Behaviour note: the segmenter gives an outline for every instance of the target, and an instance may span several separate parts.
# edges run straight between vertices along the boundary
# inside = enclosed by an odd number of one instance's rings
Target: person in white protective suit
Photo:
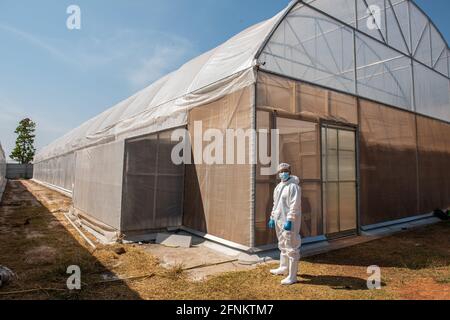
[[[275,275],[287,275],[289,276],[280,283],[283,285],[291,285],[297,282],[298,265],[300,258],[301,236],[300,237],[301,219],[301,189],[299,183],[299,178],[291,175],[291,165],[284,163],[278,167],[278,174],[281,182],[276,188],[274,192],[274,206],[271,214],[271,218],[269,224],[269,229],[275,229],[278,238],[279,248],[281,252],[280,259],[280,267],[269,271]]]

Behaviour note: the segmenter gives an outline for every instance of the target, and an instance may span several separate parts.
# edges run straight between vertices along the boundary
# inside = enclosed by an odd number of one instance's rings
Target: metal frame
[[[359,141],[358,139],[359,129],[352,126],[338,125],[328,121],[320,121],[319,125],[321,134],[321,165],[322,179],[321,183],[322,195],[322,210],[324,234],[328,239],[332,239],[354,234],[359,234],[360,230],[360,225],[359,218],[360,214],[359,209],[359,167],[358,169],[359,161],[359,147],[358,149]],[[344,183],[348,182],[355,183],[355,209],[356,215],[355,219],[356,225],[355,229],[340,231],[335,233],[327,234],[326,227],[326,216],[323,203],[324,199],[323,193],[324,195],[323,185],[328,182],[324,180],[323,173],[323,165],[322,161],[323,157],[323,136],[322,134],[324,128],[326,132],[329,129],[333,129],[337,130],[337,150],[338,172],[338,178],[336,183],[338,184],[339,221],[338,224],[340,230],[340,182]],[[353,132],[355,135],[355,180],[348,181],[344,180],[340,180],[339,173],[339,131]],[[328,148],[326,147],[326,156],[327,160],[326,163],[328,163]],[[327,175],[327,181],[328,179],[328,166],[326,167]],[[326,139],[326,146],[328,143],[328,139]]]
[[[363,31],[358,29],[358,21],[359,23],[358,14],[358,0],[355,0],[355,13],[356,21],[355,21],[356,28],[345,22],[317,8],[313,5],[314,1],[306,2],[303,0],[298,0],[297,3],[300,3],[336,20],[343,24],[356,30],[372,38],[372,39],[382,43],[388,47],[403,54],[405,54],[402,51],[392,47],[389,43],[381,41],[378,39]],[[414,0],[403,0],[403,2],[399,2],[394,5],[398,5],[405,2],[408,4],[408,8],[409,26],[411,26],[411,17],[410,13],[411,9],[411,4],[415,8],[427,19],[427,23],[434,27],[434,28],[446,46],[448,51],[450,50],[450,46],[440,30],[437,27],[430,17],[421,7],[416,4]],[[405,42],[406,48],[408,48],[410,52],[410,56],[414,59],[412,52],[412,42],[410,41],[411,45],[411,49],[407,44],[406,39],[404,35],[397,16],[394,9],[393,11],[396,22]],[[391,0],[385,0],[385,3],[388,3],[390,8],[394,8]],[[365,4],[368,9],[367,1],[363,0]],[[386,12],[387,7],[385,4],[384,11]],[[422,64],[420,61],[416,61]],[[427,67],[431,69],[429,65]],[[445,76],[448,78],[450,76]]]
[[[278,73],[266,70],[260,70],[258,71],[266,74],[285,78],[286,79],[294,81],[298,81],[309,85],[328,90],[331,90],[335,92],[351,96],[356,98],[375,103],[384,105],[391,108],[401,111],[416,115],[448,124],[450,124],[450,121],[443,120],[429,115],[423,114],[418,113],[412,110],[402,108],[388,103],[382,102],[369,98],[361,96],[355,94],[332,88],[306,80],[302,80]]]
[[[252,248],[256,246],[256,205],[257,173],[258,154],[256,152],[257,148],[258,136],[254,136],[253,140],[252,152],[252,156],[256,158],[256,162],[251,165],[250,182],[251,186],[250,195],[251,200],[250,207],[250,247]],[[251,126],[257,133],[257,98],[258,96],[257,91],[257,87],[258,83],[256,81],[253,87],[253,103],[251,111],[252,112],[251,121],[252,121]],[[249,160],[254,160],[254,158]]]
[[[447,58],[447,69],[449,69],[449,58],[448,53],[450,49],[445,39],[429,17],[412,0],[405,0],[394,5],[391,0],[384,0],[384,14],[387,27],[387,18],[388,10],[392,11],[391,21],[399,31],[402,43],[405,45],[405,52],[394,47],[383,37],[384,41],[379,39],[368,33],[358,29],[359,19],[358,15],[359,11],[358,8],[362,2],[355,0],[355,6],[354,25],[343,21],[315,7],[313,1],[307,3],[303,0],[299,0],[291,4],[290,8],[285,12],[285,16],[279,22],[272,32],[270,36],[256,56],[258,60],[265,49],[266,49],[270,39],[281,24],[297,5],[299,4],[312,10],[337,23],[342,28],[347,28],[353,32],[353,62],[354,66],[353,73],[354,80],[349,78],[346,80],[355,82],[354,88],[348,91],[347,83],[341,83],[339,86],[343,85],[344,90],[338,90],[326,85],[319,85],[325,88],[339,91],[379,103],[389,105],[391,104],[362,96],[358,88],[361,84],[360,82],[361,78],[357,78],[358,70],[362,68],[357,66],[357,54],[356,39],[359,35],[363,35],[376,43],[380,44],[398,54],[400,58],[406,58],[411,61],[401,68],[411,68],[411,80],[403,82],[398,80],[397,76],[393,74],[400,69],[397,68],[393,69],[385,65],[392,59],[383,59],[372,49],[368,46],[372,53],[377,55],[380,61],[376,63],[384,67],[382,73],[377,75],[390,73],[392,78],[397,84],[398,90],[402,91],[404,86],[408,87],[408,92],[403,92],[402,96],[398,96],[393,92],[387,92],[379,88],[371,88],[392,97],[395,100],[401,99],[405,103],[400,103],[403,107],[393,106],[402,110],[408,111],[445,122],[450,123],[447,119],[444,119],[422,114],[417,112],[417,99],[415,79],[415,64],[422,66],[428,70],[432,70],[437,75],[439,75],[450,81],[450,69],[447,74],[436,69],[436,67],[445,55]],[[426,22],[422,35],[428,28],[431,35],[433,27],[445,46],[436,61],[434,61],[432,46],[432,37],[430,36],[430,47],[429,51],[430,59],[430,64],[425,63],[416,59],[415,55],[417,50],[422,44],[421,38],[415,47],[412,41],[413,36],[411,26],[412,22],[411,17],[412,8],[416,9],[423,15]],[[324,66],[320,67],[314,67],[315,63],[305,67],[312,68],[317,68],[322,72],[327,73],[338,81],[345,79],[350,70],[343,70],[338,74],[330,70],[321,70],[322,67],[329,69]],[[405,20],[405,24],[401,25],[396,9],[399,5],[405,3],[408,12]],[[405,26],[409,28],[409,39],[406,38]],[[317,85],[314,81],[323,81],[327,79],[322,77],[321,79],[315,79],[312,84]],[[301,79],[302,75],[294,80],[308,82]],[[367,0],[362,0],[364,5],[368,6]],[[267,71],[262,67],[263,71],[276,74],[276,72]],[[389,32],[389,27],[386,32],[387,39]],[[306,41],[310,40],[303,40],[299,46]],[[324,34],[319,35],[323,38]],[[369,85],[371,89],[370,83],[363,86]],[[279,75],[286,77],[284,74]],[[408,26],[404,25],[408,22]]]
[[[322,120],[316,121],[302,118],[301,116],[293,114],[280,114],[275,110],[270,110],[258,107],[256,103],[256,111],[268,112],[270,115],[273,128],[277,130],[277,118],[288,119],[302,121],[316,124],[318,128],[318,151],[320,170],[320,179],[302,179],[301,182],[320,183],[320,193],[322,233],[321,237],[327,237],[327,239],[333,239],[350,235],[360,234],[361,230],[360,221],[360,195],[359,188],[360,184],[359,161],[359,125],[343,124],[326,120]],[[326,234],[326,216],[323,203],[324,203],[324,191],[323,186],[324,182],[323,165],[323,142],[322,129],[325,128],[331,128],[355,133],[355,180],[348,181],[355,184],[355,194],[356,198],[355,204],[356,218],[355,216],[356,225],[355,229],[345,231],[334,234]],[[359,101],[357,101],[358,105],[357,107],[359,115]],[[254,182],[256,185],[256,178]],[[347,182],[345,181],[338,181],[341,182]]]

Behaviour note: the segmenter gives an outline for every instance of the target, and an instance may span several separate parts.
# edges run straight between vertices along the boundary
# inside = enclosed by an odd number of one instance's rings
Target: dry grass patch
[[[63,214],[70,208],[70,199],[29,181],[17,182],[9,182],[0,211],[0,265],[5,265],[18,274],[18,279],[0,290],[0,299],[235,299],[239,300],[258,299],[419,299],[450,298],[447,293],[450,288],[450,223],[444,223],[303,260],[299,269],[299,284],[288,287],[280,286],[281,277],[276,277],[269,274],[270,265],[263,265],[250,271],[223,273],[200,282],[190,281],[180,264],[168,269],[161,268],[158,260],[145,251],[144,247],[137,245],[99,246],[93,251],[66,220]],[[65,285],[68,275],[66,271],[69,265],[79,265],[82,271],[82,291],[68,291]],[[367,267],[371,265],[377,265],[381,267],[383,286],[381,290],[367,290]]]

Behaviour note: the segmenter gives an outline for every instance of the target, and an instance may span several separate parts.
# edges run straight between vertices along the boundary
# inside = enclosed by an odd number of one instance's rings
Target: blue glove
[[[284,225],[284,230],[287,231],[291,231],[292,229],[292,223],[291,221],[287,221]]]
[[[274,229],[275,227],[275,221],[272,219],[271,218],[268,224],[269,229]]]

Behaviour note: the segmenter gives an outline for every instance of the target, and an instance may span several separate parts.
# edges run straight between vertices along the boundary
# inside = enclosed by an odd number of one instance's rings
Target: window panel
[[[387,47],[361,34],[357,34],[356,42],[357,44],[357,68],[358,92],[361,96],[410,110],[412,105],[411,100],[412,95],[411,74],[411,64],[410,59]]]
[[[314,123],[302,121],[281,118],[277,118],[277,129],[279,129],[280,139],[280,162],[286,162],[292,165],[293,174],[297,175],[302,179],[320,179],[319,154],[318,125]]]
[[[263,69],[334,88],[347,92],[354,92],[353,34],[351,29],[328,17],[308,7],[299,5],[285,19],[273,35],[260,58],[263,63]]]
[[[385,0],[357,0],[358,18],[358,29],[363,32],[381,41],[386,42],[386,21]]]
[[[417,112],[429,116],[447,121],[450,121],[450,106],[449,79],[417,63],[414,63],[415,88],[416,102],[416,106]]]
[[[310,1],[305,1],[314,7],[350,25],[355,26],[356,22],[356,15],[355,0],[308,0]]]
[[[393,7],[390,5],[389,0],[387,2],[386,16],[387,20],[387,40],[388,44],[406,54],[409,54],[411,45],[410,42],[409,19],[408,8],[408,2],[405,1],[397,4],[392,3]]]

